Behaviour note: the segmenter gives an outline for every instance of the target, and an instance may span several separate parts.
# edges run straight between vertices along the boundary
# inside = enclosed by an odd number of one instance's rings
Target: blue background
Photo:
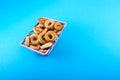
[[[0,0],[0,56],[0,80],[5,79],[11,79],[9,80],[17,79],[15,80],[22,79],[32,79],[47,80],[45,79],[52,80],[57,79],[62,80],[67,79],[71,80],[75,79],[88,80],[92,79],[93,80],[108,80],[106,79],[113,80],[120,80],[120,0],[50,0],[18,0],[20,1],[14,0]],[[63,34],[49,56],[42,56],[35,53],[24,48],[19,45],[20,41],[24,38],[37,22],[38,18],[43,16],[67,22],[67,25],[63,32]]]

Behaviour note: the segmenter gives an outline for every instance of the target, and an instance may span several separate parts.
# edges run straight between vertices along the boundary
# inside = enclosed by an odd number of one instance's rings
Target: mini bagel
[[[63,29],[63,25],[59,22],[56,22],[54,26],[57,31],[61,31]]]
[[[43,38],[44,36],[44,34],[43,33],[39,34],[38,39],[38,40],[41,44],[45,44],[46,42],[47,41]]]
[[[40,45],[39,44],[37,45],[30,45],[30,48],[37,50],[38,50],[40,49]]]
[[[33,30],[34,33],[38,34],[42,32],[43,30],[43,29],[38,27],[34,27]]]
[[[55,21],[53,20],[46,20],[45,23],[45,27],[48,29],[54,29],[54,27]]]
[[[38,34],[33,34],[29,36],[31,37],[30,38],[31,44],[36,45],[40,44],[39,43],[38,38]]]
[[[45,53],[49,50],[44,49],[46,50],[39,50],[39,52]]]
[[[38,39],[41,44],[45,44],[46,42],[44,38],[44,36],[47,31],[46,27],[42,32],[43,33],[39,34]]]
[[[26,46],[29,47],[30,45],[30,37],[28,35],[25,40]]]
[[[49,43],[45,43],[45,44],[41,46],[41,50],[42,49],[50,48],[53,44],[52,42],[47,42]]]
[[[39,24],[45,25],[44,24],[47,19],[45,18],[39,18],[38,20]]]
[[[44,37],[46,41],[50,41],[51,42],[55,41],[57,36],[55,32],[53,31],[48,31],[45,35]]]

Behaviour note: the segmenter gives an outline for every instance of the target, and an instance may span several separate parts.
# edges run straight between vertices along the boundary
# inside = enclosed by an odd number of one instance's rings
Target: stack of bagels
[[[58,37],[61,32],[63,28],[62,22],[61,24],[60,22],[45,18],[39,18],[38,21],[39,24],[38,25],[34,27],[32,31],[33,31],[33,34],[28,35],[25,39],[25,44],[26,46],[31,48],[40,52],[45,53],[48,51],[49,51],[49,50],[52,46]]]

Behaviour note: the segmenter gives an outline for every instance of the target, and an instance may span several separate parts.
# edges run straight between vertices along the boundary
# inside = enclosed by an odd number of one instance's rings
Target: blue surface
[[[0,0],[0,56],[0,80],[7,79],[11,80],[26,79],[52,80],[56,79],[63,80],[69,79],[70,80],[76,79],[87,80],[108,80],[106,79],[113,80],[120,80],[120,0],[64,0],[51,0],[53,1],[47,0],[25,0],[27,1],[21,0],[20,1],[14,0]],[[38,18],[42,16],[64,21],[68,23],[60,39],[54,48],[49,56],[45,57],[34,53],[24,48],[19,45],[20,41],[23,39],[36,23]]]

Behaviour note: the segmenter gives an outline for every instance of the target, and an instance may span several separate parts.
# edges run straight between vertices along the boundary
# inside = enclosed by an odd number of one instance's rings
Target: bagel
[[[54,44],[51,42],[47,42],[49,43],[46,43],[43,45],[41,47],[42,50],[48,48],[49,48]]]
[[[54,29],[54,27],[55,21],[53,20],[46,20],[45,23],[45,27],[48,29]]]
[[[39,52],[45,53],[49,50],[44,49],[46,50],[39,50]]]
[[[39,24],[45,25],[44,24],[47,19],[45,18],[39,18],[38,20]]]
[[[39,44],[37,45],[30,45],[30,48],[37,50],[38,50],[40,49],[40,45]]]
[[[56,22],[54,26],[57,31],[61,31],[63,29],[63,25],[59,22]]]
[[[38,38],[38,34],[33,34],[31,35],[30,36],[30,40],[31,44],[36,45],[40,44],[39,43]]]
[[[30,45],[30,37],[28,35],[25,39],[26,46],[29,47]]]
[[[55,32],[53,31],[48,31],[45,35],[44,37],[46,41],[51,42],[55,41],[57,36]]]
[[[44,34],[43,33],[39,34],[38,39],[38,40],[41,44],[45,44],[46,42],[47,41],[43,38],[44,36]]]
[[[38,27],[34,27],[33,30],[34,33],[38,34],[42,32],[43,30],[43,29]]]

